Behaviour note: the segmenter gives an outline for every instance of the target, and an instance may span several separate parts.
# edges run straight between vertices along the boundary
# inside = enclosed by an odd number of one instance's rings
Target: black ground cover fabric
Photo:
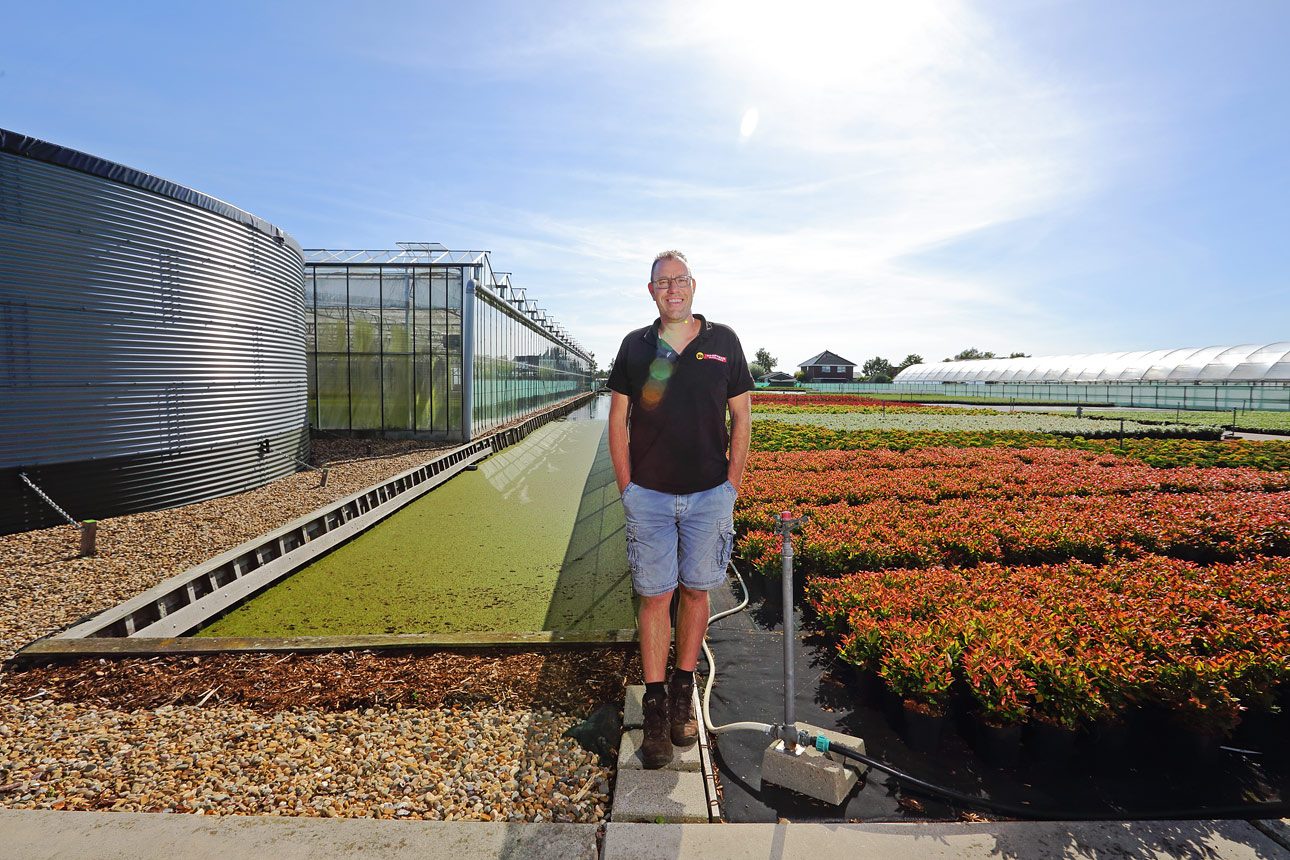
[[[933,755],[910,749],[893,726],[890,706],[858,696],[851,674],[835,664],[828,642],[803,630],[802,609],[797,609],[796,719],[863,738],[870,756],[927,781],[976,796],[1058,813],[1052,818],[1141,811],[1143,819],[1186,808],[1232,806],[1253,802],[1275,802],[1290,798],[1290,754],[1285,739],[1290,721],[1240,729],[1227,745],[1259,753],[1211,750],[1199,759],[1184,749],[1157,745],[1138,728],[1120,758],[1100,754],[1089,739],[1082,739],[1065,762],[1038,761],[1024,745],[1015,768],[1000,768],[983,762],[964,738],[973,728],[967,718],[950,719],[940,749]],[[829,821],[893,821],[930,818],[952,820],[971,810],[995,819],[1003,816],[950,806],[921,793],[900,791],[895,778],[872,772],[839,808],[760,782],[760,766],[769,738],[758,733],[739,731],[716,737],[716,760],[727,820],[734,822],[772,822],[778,819]],[[707,637],[718,667],[711,699],[711,718],[716,725],[737,721],[783,722],[782,612],[756,596],[745,611],[712,624]],[[713,613],[735,605],[739,589],[735,585],[712,592]]]

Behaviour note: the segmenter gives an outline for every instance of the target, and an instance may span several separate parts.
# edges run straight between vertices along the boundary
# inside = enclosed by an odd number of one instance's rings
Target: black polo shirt
[[[701,324],[700,332],[680,355],[658,336],[659,319],[653,325],[630,332],[622,343],[607,384],[610,389],[630,397],[629,446],[633,482],[648,489],[675,494],[695,493],[721,485],[727,478],[729,437],[726,420],[727,400],[755,388],[739,339],[732,329],[694,314]]]

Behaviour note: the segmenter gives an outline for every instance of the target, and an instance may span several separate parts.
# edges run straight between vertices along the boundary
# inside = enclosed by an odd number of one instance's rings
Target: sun
[[[945,24],[942,5],[928,0],[893,2],[818,0],[799,0],[791,4],[761,0],[711,0],[673,7],[673,32],[685,34],[745,76],[793,88],[849,88],[871,76],[884,76],[899,68],[916,67],[931,59],[937,39],[929,36]]]

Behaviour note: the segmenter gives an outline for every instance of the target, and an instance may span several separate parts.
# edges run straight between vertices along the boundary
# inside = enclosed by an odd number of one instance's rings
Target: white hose
[[[708,732],[715,733],[744,730],[760,732],[766,734],[773,734],[775,727],[765,723],[744,721],[730,723],[719,726],[713,724],[710,715],[710,696],[716,673],[715,661],[707,643],[706,636],[702,642],[702,650],[708,665],[708,671],[703,693],[701,707],[704,724]],[[712,615],[708,620],[708,624],[742,611],[749,604],[749,595],[747,587],[732,560],[728,565],[744,594],[742,601],[732,608]]]

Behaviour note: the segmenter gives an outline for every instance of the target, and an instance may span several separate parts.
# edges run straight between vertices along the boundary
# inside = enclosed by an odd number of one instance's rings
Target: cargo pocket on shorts
[[[638,575],[640,570],[640,544],[636,527],[629,522],[625,525],[627,550],[627,557],[629,568],[633,576]]]
[[[732,520],[726,520],[719,523],[719,541],[717,542],[718,554],[716,566],[720,576],[724,576],[732,555],[735,532]]]

